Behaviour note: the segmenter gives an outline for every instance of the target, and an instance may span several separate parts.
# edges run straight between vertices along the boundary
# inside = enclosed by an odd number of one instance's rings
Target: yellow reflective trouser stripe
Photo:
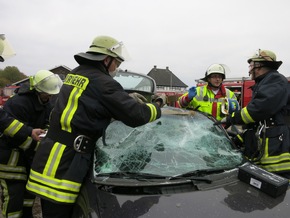
[[[27,176],[26,174],[22,174],[18,173],[19,174],[14,173],[2,172],[0,172],[0,178],[4,179],[8,179],[23,180],[27,180]]]
[[[72,91],[68,100],[68,102],[61,116],[61,120],[62,130],[69,132],[73,131],[72,130],[70,124],[73,117],[78,107],[78,100],[81,95],[83,91],[83,90],[76,87],[74,87]]]
[[[24,199],[23,206],[26,207],[32,207],[34,203],[34,199]]]
[[[5,134],[12,137],[25,125],[17,120],[15,120],[4,130],[4,134]]]
[[[267,170],[271,172],[276,172],[283,171],[287,170],[288,172],[290,169],[290,154],[287,152],[281,154],[277,156],[269,156],[268,149],[269,151],[269,138],[266,138],[265,148],[265,152],[263,158],[256,164]]]
[[[290,162],[286,162],[284,163],[280,163],[268,165],[266,165],[256,164],[258,165],[264,169],[270,172],[288,171],[290,170]]]
[[[59,165],[60,161],[61,158],[64,151],[66,147],[66,146],[57,142],[56,142],[53,147],[50,153],[48,160],[44,169],[43,174],[52,177],[54,177],[57,169]]]
[[[22,216],[22,211],[16,211],[18,212],[8,213],[8,214],[7,218],[21,218]]]
[[[269,148],[269,138],[266,138],[265,146],[265,150],[264,155],[260,161],[261,164],[270,164],[282,162],[289,161],[290,163],[290,153],[286,152],[278,155],[276,156],[269,156],[269,152],[268,154]]]
[[[260,162],[263,164],[268,164],[281,162],[286,161],[290,161],[290,154],[288,153],[284,153],[282,154],[278,155],[280,156],[269,156],[262,159],[261,160]]]
[[[250,123],[255,122],[248,112],[247,107],[245,107],[241,109],[241,117],[244,123],[246,124]]]
[[[2,214],[6,214],[7,208],[7,206],[10,200],[10,196],[8,194],[8,189],[6,181],[2,179],[0,179],[2,189],[2,193],[3,199],[1,210],[2,210]]]
[[[74,203],[78,195],[81,185],[81,183],[72,182],[67,180],[60,180],[55,178],[51,178],[31,170],[30,174],[30,178],[26,186],[27,190],[31,191],[35,193],[46,197],[51,199],[55,201],[67,203]]]
[[[151,116],[149,122],[151,122],[155,120],[156,120],[157,115],[157,111],[155,106],[153,104],[147,103],[146,105],[150,108],[151,114]]]
[[[8,218],[12,217],[21,218],[22,216],[22,211],[19,211],[8,213],[6,216],[8,204],[10,203],[10,204],[12,203],[13,205],[13,202],[10,202],[10,197],[8,193],[8,189],[7,184],[5,180],[1,179],[0,182],[1,182],[2,192],[3,200],[1,209],[2,211],[2,215],[3,213],[4,217],[10,217]]]
[[[0,164],[0,178],[6,179],[25,180],[27,179],[26,170],[26,168],[22,166],[17,166],[18,161],[19,157],[19,151],[15,150],[12,150],[9,160],[7,164],[8,165],[2,164]]]

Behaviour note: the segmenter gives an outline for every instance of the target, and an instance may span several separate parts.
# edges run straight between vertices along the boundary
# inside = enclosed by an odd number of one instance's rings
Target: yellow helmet
[[[250,58],[246,61],[249,63],[253,61],[254,62],[263,62],[264,65],[270,67],[274,68],[272,69],[277,69],[281,66],[282,62],[283,61],[276,61],[276,57],[275,53],[269,50],[264,50],[258,49],[256,53]]]
[[[47,70],[39,70],[34,76],[30,77],[30,83],[32,88],[39,92],[43,92],[51,95],[58,94],[63,83],[59,76],[59,75],[53,73]]]
[[[109,36],[99,36],[95,38],[94,39],[87,52],[85,53],[81,53],[77,54],[74,56],[75,60],[79,63],[83,62],[85,60],[97,61],[101,61],[105,59],[108,56],[110,56],[118,59],[119,62],[123,62],[125,60],[124,56],[125,52],[124,51],[125,49],[123,43],[118,41],[115,39]]]

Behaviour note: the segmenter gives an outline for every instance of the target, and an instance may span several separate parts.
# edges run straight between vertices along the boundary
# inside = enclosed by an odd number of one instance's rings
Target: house
[[[50,71],[54,73],[59,75],[62,80],[64,80],[64,79],[68,73],[70,73],[72,69],[69,68],[64,65],[59,65],[61,66],[58,66],[54,68],[50,69]]]
[[[169,70],[169,67],[166,67],[166,69],[157,68],[156,64],[147,75],[151,77],[155,80],[157,86],[157,90],[160,91],[166,91],[180,92],[184,92],[188,86],[184,83],[175,75]]]
[[[178,77],[169,70],[169,66],[164,69],[159,68],[155,65],[147,75],[151,77],[155,80],[157,88],[157,93],[165,93],[168,98],[168,104],[172,106],[176,106],[176,102],[179,96],[186,92],[187,85],[181,81]]]

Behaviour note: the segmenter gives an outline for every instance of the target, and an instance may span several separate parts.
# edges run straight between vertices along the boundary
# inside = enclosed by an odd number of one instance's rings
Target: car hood
[[[86,213],[93,217],[100,217],[104,218],[111,217],[124,217],[128,218],[132,217],[156,217],[160,218],[164,217],[209,217],[233,217],[237,218],[242,217],[264,218],[269,217],[288,217],[290,209],[290,194],[289,190],[284,194],[276,198],[271,197],[252,186],[240,181],[236,177],[230,179],[225,186],[224,181],[220,184],[216,183],[210,184],[201,183],[197,186],[199,190],[190,192],[182,190],[182,184],[177,190],[162,189],[162,194],[148,195],[135,195],[137,194],[128,195],[128,188],[125,194],[120,193],[116,194],[110,191],[110,186],[101,189],[97,185],[92,183],[86,185],[87,190],[84,197],[86,202],[89,197],[90,208],[86,208]],[[167,195],[166,190],[170,190]]]

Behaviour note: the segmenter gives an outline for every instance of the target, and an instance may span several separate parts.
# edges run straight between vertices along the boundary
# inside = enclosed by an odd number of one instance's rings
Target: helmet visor
[[[60,75],[54,74],[50,76],[45,78],[35,85],[35,89],[39,92],[42,92],[53,95],[56,94],[58,94],[63,83],[59,76]]]
[[[118,42],[118,43],[109,48],[108,47],[108,51],[116,55],[118,57],[116,57],[119,62],[123,62],[125,60],[129,60],[130,58],[127,50],[123,43],[124,42]]]
[[[6,38],[4,34],[0,34],[0,40],[1,40],[3,45],[3,49],[2,54],[0,53],[1,58],[2,56],[3,61],[9,58],[14,56],[15,54],[15,53],[12,47]]]

